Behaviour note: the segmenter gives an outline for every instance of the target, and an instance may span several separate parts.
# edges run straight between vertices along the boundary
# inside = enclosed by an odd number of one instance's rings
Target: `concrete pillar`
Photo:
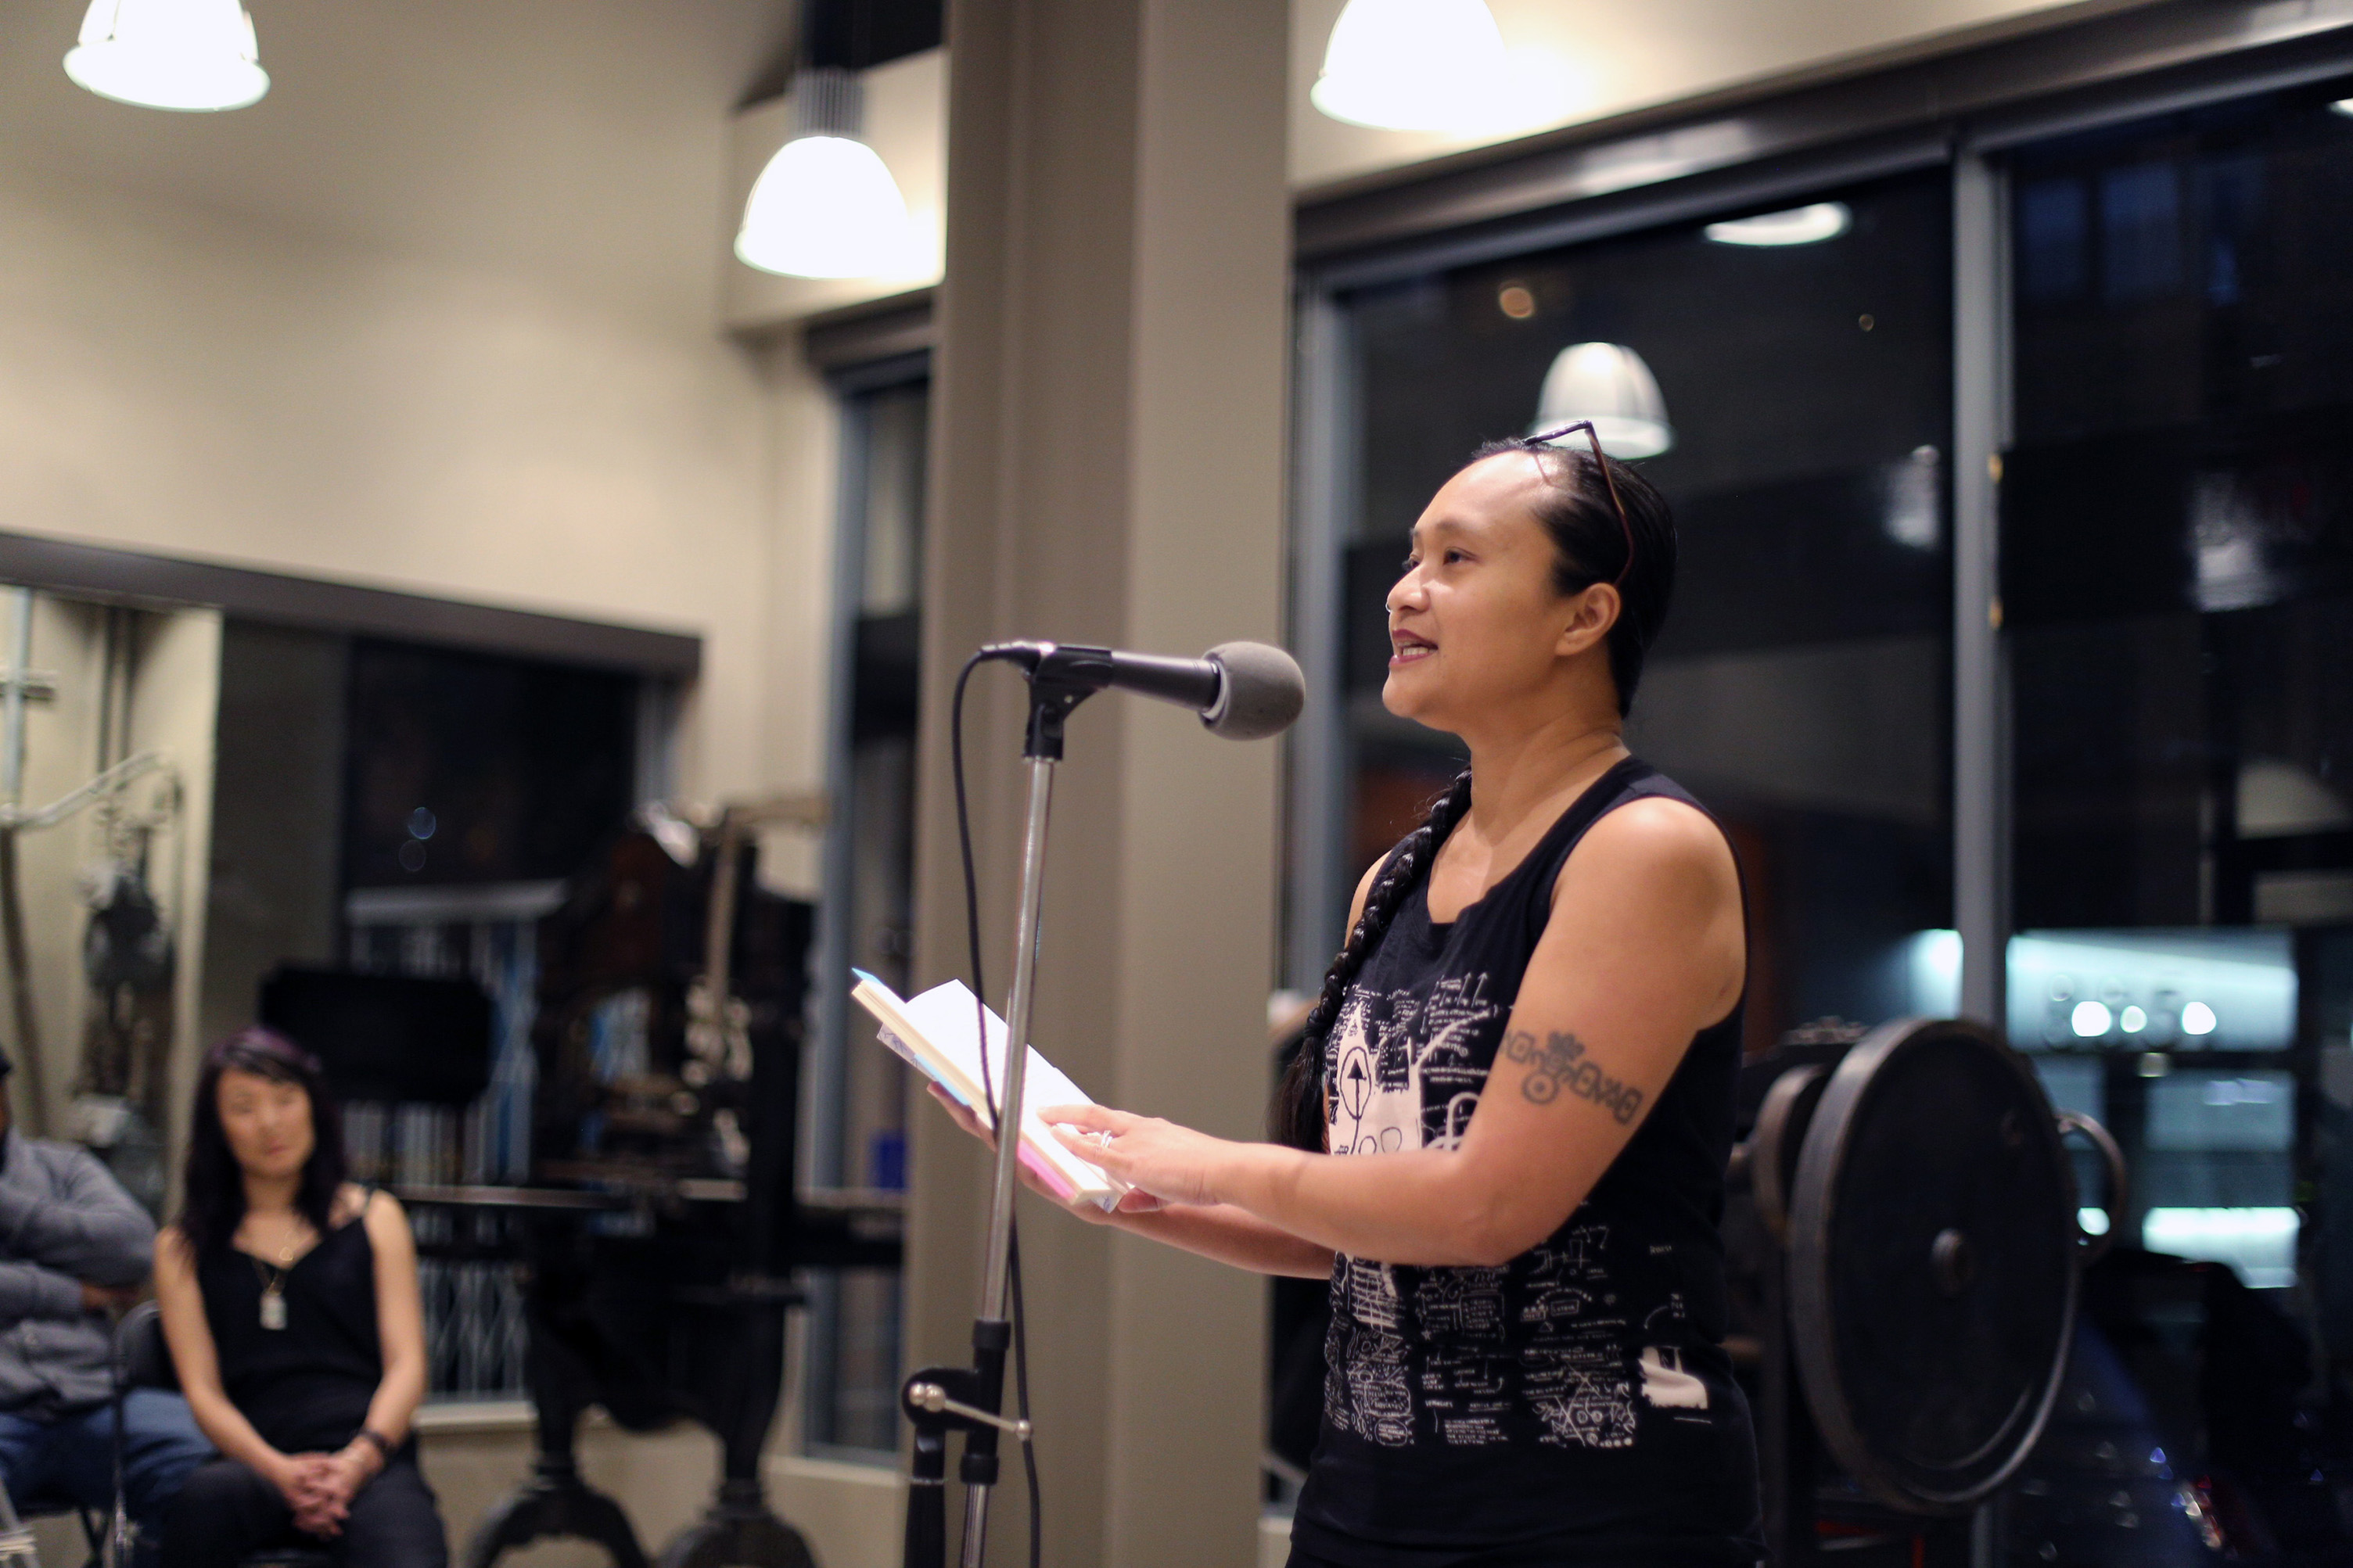
[[[1029,637],[1191,653],[1229,637],[1281,638],[1288,196],[1284,176],[1287,8],[1282,0],[953,0],[947,279],[942,293],[926,590],[916,966],[927,984],[967,969],[947,741],[950,690],[962,658],[988,638]],[[1056,801],[1034,1041],[1099,1100],[1236,1137],[1256,1135],[1269,1088],[1263,1003],[1275,973],[1279,752],[1215,740],[1181,710],[1105,693],[1076,714]],[[1060,1568],[1244,1565],[1254,1562],[1265,1360],[1263,1282],[1059,1214],[1026,1197],[1021,1217],[1049,1562]],[[975,1308],[987,1181],[981,1154],[934,1113],[915,1121],[908,1313],[910,1362],[962,1361]],[[990,1000],[1004,1005],[1021,806],[1019,678],[1001,666],[976,675],[965,721]],[[1026,1537],[1019,1471],[1010,1459],[994,1514],[992,1561],[1016,1562]]]

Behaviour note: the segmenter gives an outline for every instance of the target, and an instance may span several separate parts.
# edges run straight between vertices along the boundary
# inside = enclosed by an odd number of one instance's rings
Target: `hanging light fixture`
[[[1824,242],[1846,233],[1852,226],[1852,210],[1842,202],[1822,202],[1790,209],[1709,224],[1703,228],[1705,239],[1719,244],[1760,247],[1797,246]]]
[[[1590,420],[1604,452],[1622,459],[1651,458],[1671,449],[1674,438],[1658,384],[1646,363],[1630,346],[1591,341],[1566,348],[1556,357],[1542,384],[1538,415],[1529,432],[1532,436],[1577,421]]]
[[[268,90],[270,79],[259,64],[254,25],[239,0],[91,0],[75,46],[64,58],[64,68],[71,80],[100,96],[132,104],[171,110],[205,111],[237,109],[258,101]]]
[[[2353,118],[2353,97],[2333,101],[2330,107],[2337,113]]]
[[[810,278],[897,277],[915,270],[916,246],[904,198],[881,158],[862,140],[863,87],[849,70],[829,67],[804,68],[794,82],[796,135],[769,161],[749,195],[734,249],[739,260],[767,272]]]
[[[1349,0],[1333,28],[1312,101],[1320,111],[1335,120],[1378,129],[1469,132],[1495,128],[1514,116],[1514,76],[1500,31],[1484,0]]]

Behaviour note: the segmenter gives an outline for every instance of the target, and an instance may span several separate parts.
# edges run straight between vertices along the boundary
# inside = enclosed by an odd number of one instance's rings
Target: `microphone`
[[[1107,689],[1125,689],[1196,710],[1206,729],[1225,738],[1248,741],[1274,736],[1294,721],[1304,706],[1304,679],[1295,660],[1283,649],[1261,643],[1239,641],[1219,645],[1199,658],[1185,658],[1093,647],[1040,642],[1010,642],[985,646],[981,656],[1022,664],[1033,681],[1050,681],[1087,691]]]

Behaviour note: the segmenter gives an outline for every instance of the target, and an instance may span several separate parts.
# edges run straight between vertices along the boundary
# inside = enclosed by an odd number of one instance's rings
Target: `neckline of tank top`
[[[362,1225],[365,1216],[364,1205],[361,1212],[339,1225],[314,1241],[289,1262],[281,1264],[231,1243],[228,1251],[289,1275],[305,1261],[322,1250],[328,1242]]]
[[[1451,931],[1542,859],[1554,846],[1555,837],[1590,803],[1601,799],[1600,792],[1614,782],[1622,788],[1627,773],[1656,772],[1638,756],[1630,753],[1612,765],[1570,800],[1527,852],[1504,876],[1489,885],[1478,897],[1462,907],[1451,921],[1439,921],[1430,910],[1428,876],[1418,890],[1425,918],[1433,932],[1443,933]]]

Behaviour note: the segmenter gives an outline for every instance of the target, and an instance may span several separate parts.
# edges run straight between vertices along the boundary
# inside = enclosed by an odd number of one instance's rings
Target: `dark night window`
[[[545,881],[573,875],[602,837],[618,826],[631,808],[638,679],[633,676],[403,644],[360,641],[351,649],[343,849],[346,888]]]
[[[1673,433],[1672,447],[1639,465],[1672,504],[1682,545],[1674,606],[1636,700],[1628,743],[1694,789],[1724,817],[1741,852],[1757,916],[1749,1007],[1754,1045],[1823,1014],[1873,1020],[1929,1005],[1915,994],[1924,935],[1951,925],[1948,795],[1950,552],[1945,519],[1951,382],[1948,181],[1942,173],[1838,193],[1849,222],[1821,242],[1769,247],[1716,242],[1696,223],[1418,279],[1348,297],[1357,355],[1361,501],[1346,558],[1349,779],[1347,883],[1404,831],[1461,763],[1453,741],[1388,715],[1378,700],[1388,652],[1383,607],[1409,526],[1433,492],[1482,441],[1527,432],[1549,364],[1569,344],[1599,341],[1632,347],[1658,378]]]

